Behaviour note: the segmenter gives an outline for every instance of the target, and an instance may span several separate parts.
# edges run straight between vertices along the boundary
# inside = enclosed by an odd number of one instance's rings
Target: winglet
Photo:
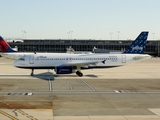
[[[0,36],[0,52],[18,52],[14,50],[13,50],[5,40]]]
[[[137,38],[136,38],[134,42],[133,40],[133,42],[129,47],[124,53],[133,53],[131,54],[135,53],[142,54],[143,53],[146,46],[147,39],[149,31],[148,33],[148,31],[144,31],[142,32],[141,32]]]

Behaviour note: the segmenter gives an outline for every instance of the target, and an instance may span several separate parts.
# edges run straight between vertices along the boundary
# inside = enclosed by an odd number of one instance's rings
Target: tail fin
[[[6,41],[0,36],[0,52],[16,52],[16,51],[12,49]]]
[[[145,32],[141,32],[139,36],[134,40],[136,41],[133,41],[131,45],[129,47],[124,53],[137,53],[142,54],[143,53],[146,46],[146,45],[148,34],[150,32],[146,31]]]

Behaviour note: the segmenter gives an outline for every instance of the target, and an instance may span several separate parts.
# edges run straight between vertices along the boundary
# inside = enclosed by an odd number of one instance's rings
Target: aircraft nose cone
[[[18,67],[18,63],[17,60],[12,64],[16,67]]]

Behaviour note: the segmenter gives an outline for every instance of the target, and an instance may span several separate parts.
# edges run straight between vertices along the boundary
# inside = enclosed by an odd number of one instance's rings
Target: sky
[[[148,40],[160,40],[160,4],[160,0],[0,0],[0,36],[6,38],[13,37],[17,38],[38,39],[85,39],[108,40],[118,40],[116,39],[125,40],[130,39],[134,40],[138,35],[142,31],[149,31]]]

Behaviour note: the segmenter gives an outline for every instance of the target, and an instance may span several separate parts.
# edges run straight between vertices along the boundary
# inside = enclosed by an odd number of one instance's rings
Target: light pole
[[[22,34],[22,39],[24,39],[24,30],[21,30]]]
[[[153,39],[154,41],[154,37],[155,33],[151,33],[153,34]]]
[[[120,31],[117,31],[118,35],[118,41],[119,39],[119,35]]]
[[[72,35],[73,31],[70,31],[71,35],[71,39],[72,39]]]
[[[111,37],[111,41],[112,39],[112,34],[114,33],[110,33]]]
[[[69,38],[70,31],[67,32],[68,36],[68,40]]]
[[[26,40],[26,33],[28,32],[24,31],[25,37]]]
[[[22,34],[22,38],[25,39],[26,39],[26,33],[28,33],[24,30],[21,30]]]

